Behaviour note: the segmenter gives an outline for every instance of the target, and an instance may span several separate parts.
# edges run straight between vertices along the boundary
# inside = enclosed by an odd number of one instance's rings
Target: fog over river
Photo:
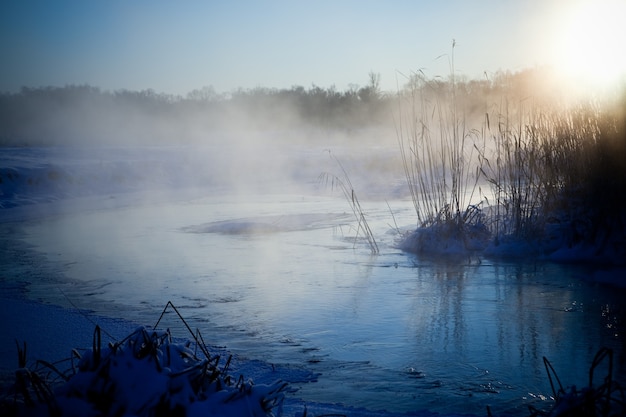
[[[386,169],[397,161],[394,148],[362,148],[359,152],[335,146],[331,151],[347,170],[379,248],[379,254],[372,254],[344,196],[334,187],[318,182],[320,172],[342,173],[323,145],[318,149],[287,148],[273,149],[275,159],[255,160],[256,147],[241,153],[219,153],[218,148],[148,147],[128,149],[72,150],[61,148],[31,148],[3,150],[2,284],[5,288],[18,288],[26,298],[71,309],[78,307],[105,316],[152,326],[169,300],[173,302],[193,328],[199,328],[208,344],[221,347],[242,358],[317,374],[316,382],[294,382],[298,391],[288,396],[310,402],[401,412],[427,410],[444,414],[465,413],[484,415],[487,404],[498,414],[527,415],[527,404],[548,408],[552,394],[542,358],[549,358],[564,385],[585,386],[593,355],[604,345],[615,350],[617,379],[625,380],[624,291],[596,283],[591,279],[604,274],[597,267],[469,256],[432,260],[405,253],[396,248],[401,233],[415,229],[415,212],[402,182],[402,170]],[[228,168],[238,184],[219,180],[213,172]],[[2,351],[14,349],[14,336],[8,334]],[[183,328],[172,319],[172,328],[184,335]],[[11,320],[11,311],[3,311],[3,320]],[[280,164],[282,175],[270,168]],[[2,366],[12,366],[13,357]]]

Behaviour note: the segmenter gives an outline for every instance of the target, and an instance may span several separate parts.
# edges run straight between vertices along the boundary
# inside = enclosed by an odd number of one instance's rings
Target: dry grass
[[[565,237],[567,245],[587,244],[597,246],[599,252],[625,253],[626,213],[626,92],[620,100],[611,102],[588,101],[562,102],[529,96],[503,96],[497,105],[487,106],[482,121],[469,126],[468,115],[474,113],[479,96],[460,100],[454,78],[446,82],[428,80],[421,72],[412,76],[396,112],[396,133],[406,177],[417,218],[418,230],[436,229],[441,237],[467,242],[470,234],[480,227],[488,230],[491,242],[497,246],[503,239],[541,243],[550,239],[550,231],[557,227]],[[547,244],[535,246],[539,253],[555,249]]]
[[[52,363],[38,359],[33,366],[27,366],[26,345],[18,346],[18,368],[13,390],[0,400],[0,414],[9,416],[46,415],[52,416],[81,414],[109,416],[130,415],[146,416],[161,415],[185,415],[187,409],[192,403],[198,413],[198,406],[207,411],[217,408],[226,415],[234,415],[247,408],[254,415],[274,415],[272,411],[281,407],[288,384],[280,380],[270,385],[255,385],[241,375],[237,378],[229,374],[231,355],[220,365],[221,356],[210,353],[199,331],[194,332],[173,304],[168,302],[154,327],[150,329],[141,327],[120,341],[110,342],[107,347],[102,345],[100,326],[95,327],[92,349],[85,351],[82,355],[75,349],[68,360]],[[185,343],[175,342],[169,329],[157,330],[165,314],[173,312],[179,319],[192,338]]]
[[[328,151],[330,156],[337,164],[341,171],[341,176],[326,172],[321,173],[318,178],[318,182],[332,189],[338,188],[342,193],[349,204],[356,221],[357,221],[356,233],[354,241],[355,246],[361,232],[362,232],[370,248],[372,254],[379,254],[379,249],[372,231],[370,228],[365,215],[348,174],[344,167],[338,159]]]

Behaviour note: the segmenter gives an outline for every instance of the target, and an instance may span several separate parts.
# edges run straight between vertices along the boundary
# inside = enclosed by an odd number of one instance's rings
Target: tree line
[[[7,146],[53,144],[124,143],[131,139],[143,143],[193,140],[215,131],[250,130],[275,130],[305,128],[351,130],[376,126],[393,127],[394,111],[410,95],[418,92],[428,99],[435,100],[454,92],[456,100],[471,112],[483,113],[485,107],[497,102],[503,94],[523,95],[533,88],[541,74],[536,70],[528,70],[517,73],[501,72],[490,78],[471,80],[463,78],[428,78],[418,72],[406,77],[404,86],[395,92],[385,92],[380,89],[380,75],[370,72],[366,86],[353,85],[341,92],[333,86],[325,88],[314,85],[308,88],[296,86],[286,89],[266,88],[240,89],[227,93],[218,93],[211,85],[191,91],[185,96],[158,93],[151,89],[138,91],[123,90],[107,91],[91,85],[69,85],[62,87],[22,88],[18,93],[0,93],[0,144]]]

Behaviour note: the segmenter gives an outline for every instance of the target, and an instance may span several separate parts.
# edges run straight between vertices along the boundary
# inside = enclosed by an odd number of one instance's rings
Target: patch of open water
[[[318,382],[302,384],[296,395],[306,400],[404,412],[426,409],[443,413],[462,412],[484,415],[487,404],[497,414],[527,415],[527,405],[548,406],[551,393],[542,358],[548,356],[564,384],[585,386],[592,357],[602,345],[615,349],[619,376],[625,375],[624,292],[586,282],[587,268],[534,262],[509,262],[469,259],[441,262],[425,261],[395,249],[394,222],[386,202],[362,202],[380,248],[379,255],[372,255],[365,241],[353,242],[355,221],[348,214],[349,206],[343,198],[276,194],[256,197],[214,196],[193,200],[81,212],[23,224],[27,242],[64,276],[60,281],[31,280],[28,296],[62,305],[72,304],[114,317],[121,317],[148,325],[154,323],[168,300],[174,303],[192,326],[201,329],[207,343],[225,346],[232,352],[257,360],[303,367],[319,373]],[[415,221],[410,201],[389,201],[397,223],[403,227]]]

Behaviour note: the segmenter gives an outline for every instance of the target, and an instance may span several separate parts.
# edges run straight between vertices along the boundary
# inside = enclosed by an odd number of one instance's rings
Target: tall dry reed
[[[591,100],[571,102],[545,99],[528,95],[503,95],[498,105],[487,105],[482,122],[468,125],[466,115],[472,111],[466,104],[480,102],[480,97],[460,98],[454,75],[447,81],[429,80],[420,72],[411,76],[408,85],[401,93],[395,120],[397,137],[406,178],[418,221],[417,234],[428,229],[437,231],[439,239],[454,238],[466,244],[479,230],[482,238],[487,232],[492,243],[497,245],[504,239],[537,243],[536,249],[543,252],[556,249],[545,242],[555,237],[550,235],[556,228],[562,237],[561,244],[574,245],[581,243],[596,245],[600,253],[610,246],[612,251],[626,254],[626,139],[626,92],[618,103],[602,102]],[[420,246],[431,244],[432,240],[420,242],[410,250],[428,250]]]
[[[418,226],[422,230],[429,229],[444,239],[454,239],[462,241],[466,244],[468,237],[482,231],[482,217],[478,208],[480,198],[478,192],[478,183],[480,171],[474,168],[479,156],[475,144],[481,132],[467,127],[464,109],[459,108],[456,81],[454,77],[453,53],[451,63],[451,76],[448,82],[427,79],[422,72],[411,74],[406,88],[400,95],[394,122],[406,179],[416,213]],[[426,241],[412,241],[419,247],[413,250],[428,250]]]

